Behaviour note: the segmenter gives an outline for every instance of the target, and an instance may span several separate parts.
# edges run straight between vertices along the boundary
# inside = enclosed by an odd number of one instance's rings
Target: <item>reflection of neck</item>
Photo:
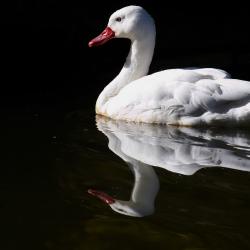
[[[134,206],[140,207],[140,212],[144,215],[148,214],[152,214],[154,211],[154,201],[159,189],[159,181],[157,176],[153,168],[140,162],[137,162],[137,164],[134,164],[132,169],[134,173],[135,179],[134,185],[130,201],[132,203],[134,203]]]
[[[152,58],[154,49],[155,41],[155,33],[153,32],[151,33],[143,39],[138,40],[131,40],[131,48],[125,63],[122,69],[115,79],[108,84],[97,99],[96,108],[97,113],[104,113],[104,106],[110,98],[118,94],[123,87],[129,83],[144,76],[148,73],[149,68]]]
[[[122,152],[120,140],[112,133],[105,131],[105,133],[109,140],[109,148],[117,155],[130,165],[131,169],[134,174],[135,179],[131,197],[129,201],[118,201],[130,208],[137,211],[136,215],[127,211],[126,215],[137,216],[144,216],[152,214],[154,211],[154,202],[157,194],[159,190],[159,181],[154,169],[150,166],[139,161],[133,159],[128,156]]]

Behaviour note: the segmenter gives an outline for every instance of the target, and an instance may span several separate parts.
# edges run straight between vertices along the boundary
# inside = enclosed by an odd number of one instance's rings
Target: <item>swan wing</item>
[[[225,71],[220,69],[210,68],[187,68],[183,69],[171,69],[160,71],[150,75],[144,77],[141,79],[150,78],[152,82],[153,81],[156,81],[160,79],[164,79],[165,82],[176,81],[180,81],[184,82],[195,83],[200,80],[205,79],[217,80],[220,79],[230,78],[230,74]]]
[[[194,69],[191,69],[195,72],[202,75],[204,77],[206,77],[212,79],[220,79],[229,78],[231,77],[229,73],[225,71],[220,69],[210,68],[198,68]]]
[[[218,80],[201,80],[196,83],[189,100],[191,106],[196,107],[214,113],[226,113],[231,109],[241,107],[247,104],[250,100],[250,82],[233,79],[222,79]]]
[[[175,75],[179,74],[179,80],[172,80],[166,79],[162,76],[167,76],[170,72],[162,72],[161,77],[157,76],[158,73],[139,79],[131,83],[122,89],[119,94],[111,99],[107,107],[107,111],[110,116],[116,119],[123,119],[133,121],[138,121],[154,123],[175,123],[184,117],[201,119],[201,116],[207,113],[213,115],[217,114],[216,119],[221,115],[228,115],[228,111],[238,108],[245,107],[250,101],[250,82],[240,80],[223,78],[215,80],[203,78],[195,81],[195,75],[192,71],[188,71],[189,76],[184,79],[193,79],[189,82],[182,81],[180,72],[175,72]],[[241,115],[241,110],[237,110],[237,118]],[[249,110],[250,104],[244,112]],[[201,122],[196,119],[196,122]]]

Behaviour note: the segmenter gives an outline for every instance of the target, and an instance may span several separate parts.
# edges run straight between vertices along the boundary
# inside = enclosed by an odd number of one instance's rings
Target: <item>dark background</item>
[[[88,41],[100,33],[106,25],[109,17],[116,9],[132,4],[141,5],[154,17],[157,28],[157,39],[154,59],[151,68],[151,72],[174,67],[218,67],[229,71],[233,77],[250,80],[250,52],[249,7],[236,2],[222,6],[207,2],[200,1],[200,3],[165,2],[151,1],[78,1],[38,0],[34,1],[14,0],[2,8],[3,27],[1,31],[2,35],[1,57],[2,65],[1,96],[2,108],[17,108],[24,107],[32,109],[38,109],[45,107],[60,109],[71,109],[95,105],[95,101],[99,93],[103,88],[119,71],[124,61],[129,48],[129,42],[124,40],[113,40],[104,46],[97,48],[89,49],[87,45]]]
[[[164,1],[91,1],[39,0],[33,1],[14,0],[1,3],[0,13],[1,23],[1,50],[0,121],[0,164],[1,168],[0,183],[0,217],[3,239],[6,245],[1,241],[1,249],[29,249],[43,249],[44,242],[49,239],[61,241],[62,235],[74,235],[70,232],[78,232],[77,226],[84,213],[79,203],[81,199],[77,198],[77,205],[71,205],[73,197],[79,193],[87,198],[85,183],[80,176],[95,182],[95,176],[100,176],[97,160],[108,151],[104,136],[96,132],[94,106],[99,93],[118,73],[122,66],[129,49],[129,41],[114,39],[101,47],[89,49],[87,45],[88,41],[100,33],[105,27],[109,17],[115,10],[130,4],[137,4],[145,7],[155,20],[157,28],[157,38],[154,58],[152,63],[151,72],[168,68],[187,67],[217,67],[229,71],[234,78],[250,80],[250,52],[249,7],[242,5],[237,1],[223,6],[202,1],[198,5],[186,0],[185,4],[179,1],[174,2]],[[69,186],[75,187],[76,180],[82,181],[79,189],[75,188],[69,194],[70,199],[69,206],[65,199],[67,188],[60,190],[60,176],[69,180]],[[79,230],[79,240],[83,236]],[[94,214],[91,205],[89,211]],[[96,183],[103,182],[97,178]],[[96,158],[92,156],[95,151]],[[72,248],[71,243],[68,248]]]

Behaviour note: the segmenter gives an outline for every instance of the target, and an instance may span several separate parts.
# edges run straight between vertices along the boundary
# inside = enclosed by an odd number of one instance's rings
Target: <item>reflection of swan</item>
[[[220,134],[195,129],[185,128],[168,127],[156,125],[130,123],[98,117],[97,122],[98,128],[109,137],[109,146],[115,153],[115,145],[119,144],[123,154],[146,164],[162,168],[177,173],[185,175],[191,175],[200,169],[206,167],[222,167],[246,171],[250,171],[250,162],[248,158],[250,154],[249,150],[250,140],[247,134],[239,131],[234,133],[229,131],[227,132],[220,131]],[[113,133],[112,137],[108,136]]]
[[[158,179],[154,171],[151,166],[160,167],[173,172],[185,175],[191,175],[200,169],[207,167],[221,167],[245,171],[250,171],[250,147],[250,136],[242,131],[219,131],[219,133],[209,130],[204,131],[190,128],[180,128],[146,124],[129,123],[121,121],[117,121],[98,116],[97,119],[97,127],[109,138],[109,148],[117,155],[129,164],[135,175],[135,183],[130,202],[117,200],[102,192],[91,190],[89,192],[100,198],[110,205],[112,209],[120,213],[133,216],[142,216],[150,214],[154,211],[154,202],[159,186]]]
[[[107,28],[97,37],[88,43],[90,47],[102,44],[112,38],[127,38],[131,40],[131,49],[123,68],[118,76],[103,90],[98,99],[96,105],[96,113],[104,115],[116,119],[139,122],[173,124],[193,126],[204,125],[224,125],[222,126],[243,125],[249,123],[250,119],[250,82],[233,79],[224,79],[230,77],[227,73],[221,70],[208,68],[200,69],[172,69],[163,71],[147,76],[148,70],[153,54],[155,42],[155,27],[153,19],[150,16],[143,8],[136,6],[129,6],[119,10],[112,14],[109,20]]]

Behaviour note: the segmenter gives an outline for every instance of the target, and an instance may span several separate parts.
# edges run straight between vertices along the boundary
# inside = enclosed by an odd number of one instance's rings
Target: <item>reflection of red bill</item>
[[[115,33],[114,32],[111,28],[107,27],[100,35],[90,41],[88,44],[89,47],[97,46],[101,45],[105,43],[109,40],[115,37]]]
[[[110,204],[108,205],[115,203],[115,199],[113,198],[109,195],[101,191],[93,190],[94,189],[89,189],[88,192],[90,194],[97,197],[103,201],[107,204]]]

